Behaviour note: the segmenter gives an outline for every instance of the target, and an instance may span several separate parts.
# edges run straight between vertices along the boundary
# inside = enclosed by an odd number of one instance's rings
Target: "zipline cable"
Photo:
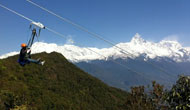
[[[31,19],[13,10],[9,8],[8,8],[5,6],[1,4],[0,3],[0,7],[1,7],[19,16],[25,19],[26,20],[31,21],[29,22],[33,22],[35,21]],[[143,76],[144,73],[138,72],[131,69],[129,67],[118,62],[117,61],[111,60],[111,61],[124,67],[129,71],[133,72],[139,75]],[[58,35],[59,36],[67,39],[67,37],[66,37],[62,34],[48,27],[46,27],[44,28],[51,32]],[[93,52],[100,56],[105,57],[103,58],[108,58],[104,56],[105,55],[100,54],[97,52],[89,48],[85,48],[88,49],[88,50]],[[82,45],[78,43],[76,43],[79,45]]]
[[[143,77],[144,78],[146,78],[142,75],[145,73],[135,71],[130,68],[129,67],[114,60],[111,60],[112,62],[124,67],[125,68],[129,71],[133,72]],[[46,28],[47,30],[53,33],[58,35],[59,36],[67,39],[67,37],[66,37],[62,34],[58,32],[47,27]],[[104,58],[105,59],[107,59],[107,57],[89,48],[85,48],[88,49],[90,51],[91,51]],[[76,43],[75,42],[76,45],[84,47],[82,44]]]
[[[122,48],[118,46],[114,43],[113,43],[110,41],[105,39],[101,36],[95,33],[90,31],[86,28],[80,25],[75,23],[70,20],[63,17],[49,10],[48,9],[41,6],[36,3],[35,3],[30,0],[26,0],[26,1],[39,8],[53,15],[66,22],[85,32],[86,32],[94,37],[99,39],[113,46],[114,47],[115,47],[120,50],[123,54],[127,55],[131,55],[133,58],[134,56],[134,55]],[[157,66],[156,65],[151,63],[152,62],[148,62],[144,61],[148,64],[149,64],[163,72],[169,75],[171,75],[170,73]],[[128,58],[132,59],[130,57]]]
[[[1,7],[19,16],[31,22],[35,22],[33,20],[29,18],[22,15],[23,14],[18,13],[15,11],[8,8],[1,4],[0,3],[0,7]]]
[[[111,42],[111,41],[105,39],[99,35],[95,33],[90,31],[86,28],[85,28],[82,26],[71,21],[71,20],[64,18],[61,16],[43,7],[29,0],[25,0],[28,2],[36,6],[49,13],[53,15],[66,22],[76,27],[81,30],[86,32],[94,37],[98,38],[99,39],[104,41],[105,42],[106,42],[111,45],[127,53],[130,53],[121,48],[116,45],[114,45],[116,44]]]

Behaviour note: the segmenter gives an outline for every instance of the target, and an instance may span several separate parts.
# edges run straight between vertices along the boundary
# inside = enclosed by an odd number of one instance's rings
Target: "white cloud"
[[[74,44],[75,43],[71,35],[68,35],[67,38],[66,44]]]
[[[179,36],[174,34],[175,35],[170,35],[164,38],[163,40],[170,41],[178,41],[179,40]]]

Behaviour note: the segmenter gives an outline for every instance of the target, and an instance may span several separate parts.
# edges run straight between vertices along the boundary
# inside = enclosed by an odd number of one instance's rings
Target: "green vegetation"
[[[126,92],[116,88],[110,87],[99,80],[86,73],[71,63],[66,60],[62,55],[54,52],[50,54],[42,53],[34,55],[33,54],[33,58],[37,58],[41,57],[42,59],[46,60],[46,64],[43,66],[32,64],[26,65],[25,67],[21,67],[17,62],[18,56],[14,56],[0,61],[0,110],[190,110],[189,99],[190,101],[190,77],[184,76],[180,76],[178,80],[171,90],[164,90],[164,86],[160,85],[153,81],[151,87],[145,88],[144,86],[134,87],[131,88],[131,92]]]
[[[190,110],[190,77],[188,76],[180,76],[178,81],[177,82],[173,87],[167,94],[167,102],[168,102],[170,106],[170,110]]]
[[[81,70],[71,63],[66,60],[61,54],[55,53],[48,54],[44,53],[33,55],[33,58],[37,58],[41,57],[42,59],[46,60],[46,64],[43,66],[32,64],[27,65],[24,67],[22,67],[17,64],[17,60],[18,56],[11,57],[7,59],[0,60],[0,110],[11,109],[18,110],[16,109],[37,110],[123,110],[122,106],[127,98],[128,93],[118,89],[110,87],[103,83],[99,80],[89,75]]]
[[[145,89],[144,86],[134,87],[131,88],[131,92],[126,102],[125,107],[129,110],[190,110],[190,77],[188,76],[179,76],[179,78],[175,85],[174,84],[171,90],[164,90],[164,87],[160,85],[153,81],[152,84],[152,89],[145,93]]]

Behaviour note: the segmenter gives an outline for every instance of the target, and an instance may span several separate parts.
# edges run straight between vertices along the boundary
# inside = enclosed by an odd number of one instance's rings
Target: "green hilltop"
[[[25,67],[21,67],[17,62],[18,56],[10,57],[6,59],[0,60],[0,110],[11,110],[9,109],[16,110],[49,110],[120,110],[127,109],[123,106],[129,94],[128,93],[116,88],[110,87],[99,80],[86,73],[68,61],[60,54],[54,52],[49,54],[45,53],[41,53],[39,54],[33,55],[33,58],[41,58],[46,61],[44,66],[33,64],[26,65]]]
[[[73,64],[67,61],[63,55],[54,52],[49,54],[43,53],[32,55],[35,59],[40,58],[46,60],[46,64],[43,66],[32,64],[26,65],[25,67],[21,67],[17,62],[18,56],[10,57],[6,59],[0,60],[0,110],[190,110],[190,103],[189,105],[190,97],[190,76],[180,76],[176,83],[170,90],[165,90],[163,86],[158,84],[154,81],[152,82],[152,86],[147,87],[141,86],[136,87],[132,87],[130,92],[123,91],[119,89],[111,87],[105,84],[101,81],[78,68]]]

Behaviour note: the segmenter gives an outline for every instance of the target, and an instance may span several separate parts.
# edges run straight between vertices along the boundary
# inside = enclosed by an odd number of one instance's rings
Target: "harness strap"
[[[35,36],[37,36],[36,30],[35,27],[32,31],[31,37],[28,43],[27,48],[31,48],[32,45],[34,41]]]

